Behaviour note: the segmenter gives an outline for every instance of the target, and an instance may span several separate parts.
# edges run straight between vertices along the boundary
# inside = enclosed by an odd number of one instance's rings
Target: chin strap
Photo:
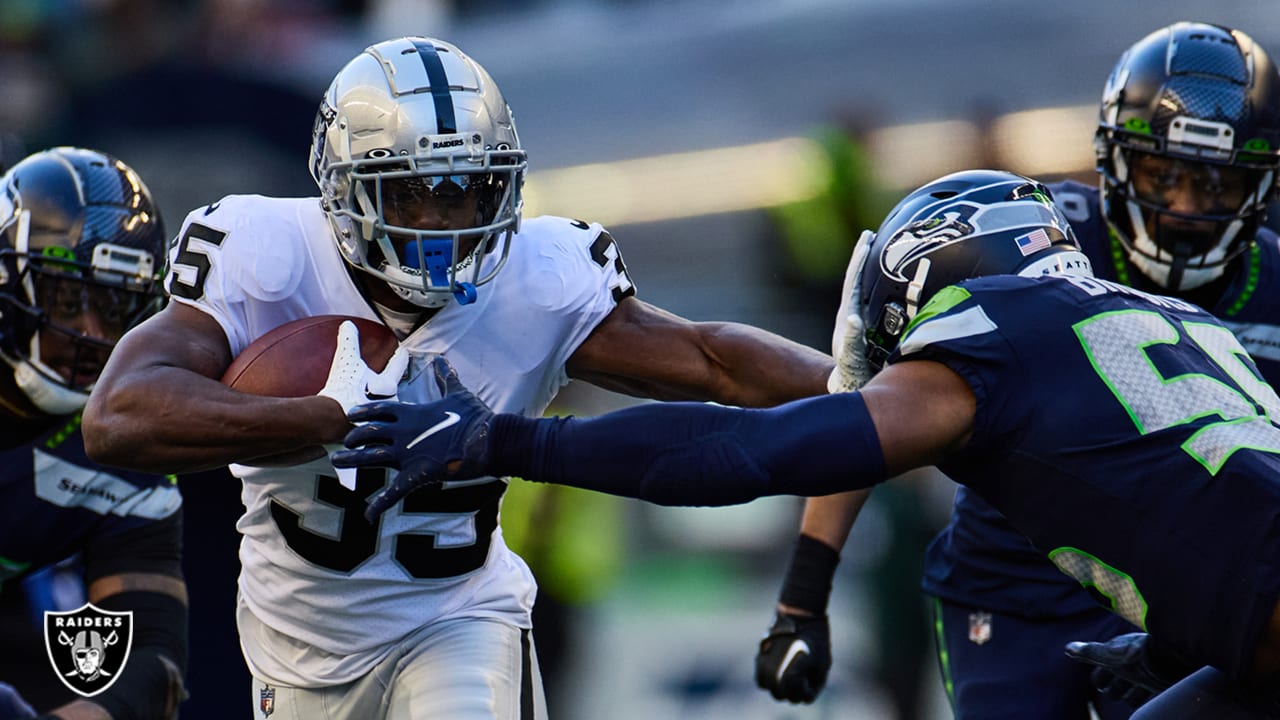
[[[36,361],[22,361],[13,365],[15,381],[18,387],[36,407],[46,414],[58,416],[71,414],[80,411],[88,401],[88,393],[74,390],[52,380],[43,372],[35,366]]]
[[[29,358],[24,360],[10,357],[6,355],[2,358],[13,369],[15,384],[38,409],[46,414],[58,416],[71,414],[82,410],[88,399],[88,390],[81,391],[73,389],[55,380],[58,374],[39,360],[39,331],[32,335],[30,346],[31,350]]]

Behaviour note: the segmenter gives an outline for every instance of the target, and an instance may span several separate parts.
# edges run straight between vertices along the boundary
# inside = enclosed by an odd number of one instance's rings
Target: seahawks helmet
[[[1179,22],[1152,33],[1125,51],[1105,84],[1095,142],[1105,218],[1132,262],[1142,273],[1167,291],[1191,290],[1223,276],[1227,264],[1249,248],[1276,184],[1276,171],[1280,163],[1280,76],[1268,55],[1244,32],[1202,23]],[[1180,172],[1190,177],[1203,206],[1192,212],[1174,210],[1158,196],[1161,182],[1171,187]],[[1146,156],[1160,157],[1161,169],[1152,181],[1155,192],[1136,186],[1134,167]]]
[[[522,206],[521,188],[527,164],[510,111],[497,85],[482,67],[452,44],[424,37],[407,37],[380,42],[366,49],[339,72],[322,99],[313,132],[310,170],[320,189],[322,205],[332,225],[341,254],[351,265],[384,281],[401,297],[421,307],[441,307],[453,297],[464,304],[475,300],[477,287],[492,280],[506,260],[511,236],[518,228]],[[388,212],[399,204],[414,205],[455,202],[467,198],[476,205],[475,217],[459,227],[428,229],[390,222]]]
[[[81,409],[109,353],[121,335],[160,307],[163,297],[160,283],[165,257],[166,239],[162,220],[146,186],[130,167],[103,152],[60,146],[29,156],[12,167],[0,181],[0,357],[13,369],[17,385],[38,409],[52,415],[68,414]]]
[[[861,275],[861,316],[864,324],[868,361],[874,372],[880,369],[919,310],[941,289],[969,278],[1000,274],[1031,276],[1053,273],[1093,274],[1090,262],[1081,251],[1068,221],[1054,204],[1046,187],[1031,179],[1008,172],[989,170],[971,170],[950,174],[927,184],[907,195],[887,216],[875,234],[861,241],[870,243]]]

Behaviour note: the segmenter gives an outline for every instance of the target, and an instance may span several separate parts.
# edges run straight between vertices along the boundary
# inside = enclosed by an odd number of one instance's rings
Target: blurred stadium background
[[[1028,3],[1017,0],[525,0],[0,0],[0,156],[6,163],[47,145],[79,143],[114,153],[138,169],[160,202],[172,232],[187,211],[228,193],[313,194],[305,159],[315,103],[334,72],[363,46],[388,36],[420,34],[449,38],[486,66],[506,93],[530,158],[526,214],[561,214],[606,223],[617,237],[643,298],[691,318],[746,321],[826,350],[848,245],[861,225],[874,225],[898,192],[950,170],[995,165],[1047,179],[1071,176],[1093,182],[1091,134],[1103,82],[1122,50],[1148,32],[1180,18],[1217,22],[1245,29],[1265,47],[1280,53],[1280,18],[1273,0],[1074,0],[1068,3]],[[514,488],[503,514],[512,541],[527,554],[545,586],[538,632],[554,718],[901,718],[928,720],[949,716],[932,661],[928,627],[916,610],[919,551],[947,514],[952,487],[925,474],[877,496],[847,546],[831,610],[836,662],[826,695],[813,707],[781,706],[753,687],[751,658],[768,622],[801,505],[795,499],[773,499],[724,510],[667,510],[606,498]],[[232,629],[238,486],[222,476],[186,477],[188,573],[193,605],[191,696],[181,714],[188,719],[247,717],[249,690]],[[571,384],[557,404],[559,411],[590,415],[630,401]],[[828,201],[850,191],[861,197],[856,212]]]

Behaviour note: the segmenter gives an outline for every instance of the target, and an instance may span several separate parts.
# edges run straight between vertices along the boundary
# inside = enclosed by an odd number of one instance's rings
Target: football
[[[324,315],[295,320],[277,327],[255,340],[234,359],[221,378],[222,383],[238,391],[258,395],[280,397],[302,397],[315,394],[323,388],[327,379],[336,347],[338,328],[343,321],[350,320],[355,323],[359,334],[362,358],[369,367],[376,371],[382,371],[399,344],[391,329],[378,322],[361,318],[336,315]]]

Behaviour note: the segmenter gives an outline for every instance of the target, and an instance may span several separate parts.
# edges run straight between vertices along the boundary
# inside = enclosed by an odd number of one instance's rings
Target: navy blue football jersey
[[[888,362],[921,359],[944,363],[966,381],[977,398],[972,440],[939,469],[989,502],[1044,556],[1116,613],[1186,652],[1233,674],[1243,669],[1280,593],[1280,428],[1270,420],[1280,417],[1280,401],[1238,339],[1209,314],[1187,302],[1145,294],[1114,282],[1074,276],[991,276],[944,289],[922,309]]]
[[[1077,583],[1062,574],[991,506],[971,490],[961,487],[957,492],[951,521],[928,548],[923,586],[927,593],[955,602],[1032,618],[1065,616],[1097,607]],[[1264,380],[1280,386],[1280,241],[1272,230],[1263,228],[1218,302],[1208,309],[1233,331],[1254,360]],[[1101,215],[1098,189],[1074,182],[1066,182],[1050,186],[1055,200],[1070,221],[1085,254],[1091,259],[1095,276],[1131,285],[1137,272],[1126,260],[1118,240],[1111,236]]]
[[[99,467],[85,455],[78,414],[47,429],[32,440],[0,450],[0,589],[7,589],[8,581],[82,551],[87,583],[101,576],[123,572],[150,572],[180,576],[180,494],[173,478]],[[134,551],[139,538],[156,538],[155,548],[144,553]]]

